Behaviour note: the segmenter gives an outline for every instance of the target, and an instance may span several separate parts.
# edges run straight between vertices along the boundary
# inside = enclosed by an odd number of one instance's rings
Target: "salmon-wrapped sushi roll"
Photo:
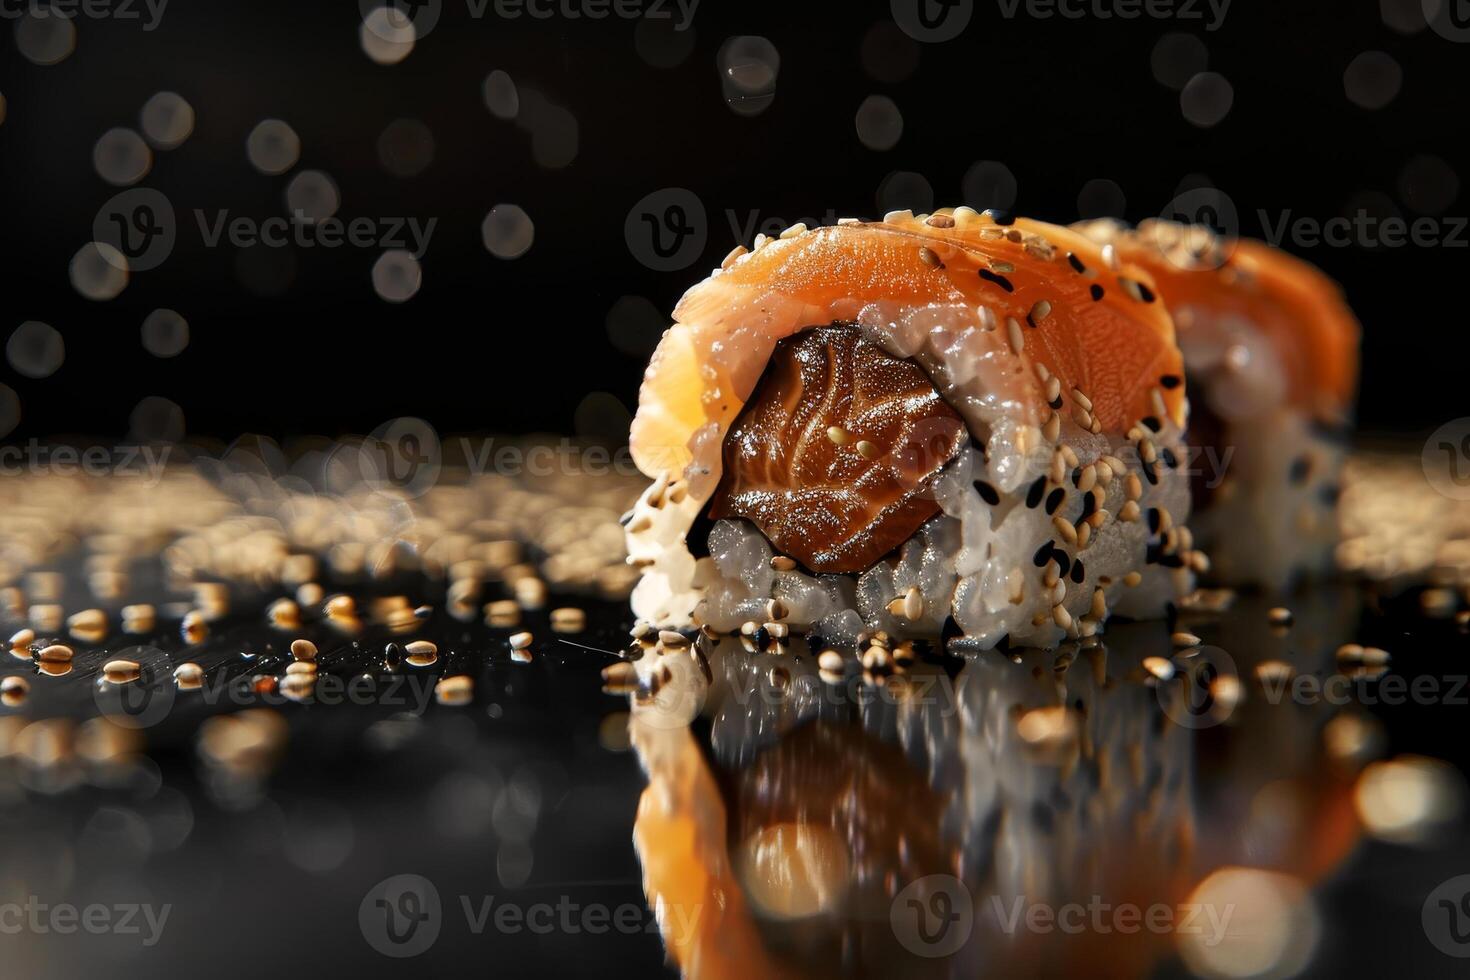
[[[1338,536],[1336,505],[1358,371],[1359,326],[1336,284],[1312,265],[1258,241],[1219,238],[1207,228],[1147,220],[1134,231],[1106,219],[1078,226],[1091,238],[1114,249],[1119,259],[1148,268],[1175,320],[1191,386],[1190,442],[1195,451],[1192,463],[1195,513],[1192,524],[1222,581],[1283,591],[1301,576],[1321,576],[1332,569]]]
[[[809,231],[801,226],[731,253],[720,269],[685,294],[647,369],[631,434],[632,457],[654,481],[626,522],[630,561],[644,570],[632,600],[637,616],[664,625],[704,624],[721,631],[777,621],[851,643],[864,628],[900,635],[939,634],[950,616],[973,645],[986,649],[1006,637],[1020,645],[1053,646],[1065,636],[1093,633],[1112,609],[1136,617],[1158,615],[1206,562],[1183,523],[1190,504],[1182,441],[1187,409],[1173,325],[1147,271],[1107,260],[1099,246],[1069,229],[960,208],[917,217],[902,211],[872,224],[853,221]]]

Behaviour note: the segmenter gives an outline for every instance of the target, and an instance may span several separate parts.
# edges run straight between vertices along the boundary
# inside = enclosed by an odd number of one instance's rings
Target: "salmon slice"
[[[1000,218],[961,207],[918,219],[904,211],[880,222],[839,224],[760,243],[752,253],[737,249],[716,274],[686,292],[645,374],[630,440],[634,460],[650,477],[690,475],[690,490],[703,499],[713,492],[721,464],[718,446],[756,387],[778,341],[805,328],[858,320],[876,304],[899,312],[929,307],[968,310],[976,328],[966,339],[987,389],[986,405],[1024,425],[1040,426],[1052,411],[1042,378],[1056,377],[1064,390],[1086,392],[1090,418],[1104,431],[1125,432],[1138,420],[1164,412],[1182,427],[1185,416],[1182,364],[1170,319],[1147,270],[1109,260],[1100,247],[1076,231],[1031,220]],[[956,406],[974,431],[980,413],[972,406]]]
[[[1324,421],[1340,422],[1348,413],[1356,392],[1360,327],[1336,283],[1311,264],[1261,242],[1246,239],[1222,240],[1206,228],[1165,221],[1145,221],[1134,231],[1110,219],[1079,224],[1078,228],[1097,242],[1111,245],[1122,260],[1146,268],[1164,294],[1185,344],[1195,310],[1217,317],[1237,316],[1263,332],[1280,356],[1287,378],[1289,403]]]
[[[855,325],[834,325],[810,329],[780,342],[759,385],[724,441],[724,473],[711,510],[711,517],[743,517],[755,523],[776,548],[816,572],[859,572],[904,542],[941,509],[938,502],[924,490],[967,440],[965,422],[942,398],[921,366],[895,357],[864,337]]]

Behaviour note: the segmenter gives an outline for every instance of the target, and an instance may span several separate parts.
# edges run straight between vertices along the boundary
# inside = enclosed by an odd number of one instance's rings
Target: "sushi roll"
[[[1132,230],[1107,219],[1077,226],[1092,239],[1113,249],[1119,259],[1148,269],[1174,317],[1192,391],[1189,441],[1192,447],[1194,528],[1221,581],[1281,592],[1303,577],[1321,577],[1332,570],[1338,537],[1336,510],[1358,372],[1359,325],[1334,282],[1310,264],[1258,241],[1220,238],[1207,228],[1153,220]]]
[[[1190,492],[1182,463],[1187,407],[1173,325],[1147,271],[1114,261],[1075,230],[959,208],[807,230],[803,226],[734,250],[710,277],[684,294],[646,372],[629,442],[634,461],[654,481],[626,519],[629,561],[643,571],[632,598],[635,615],[661,625],[706,625],[716,630],[813,628],[832,640],[852,642],[864,631],[938,636],[951,617],[968,644],[987,649],[1002,641],[1051,648],[1065,637],[1094,634],[1111,610],[1135,617],[1159,615],[1207,563],[1186,526]]]

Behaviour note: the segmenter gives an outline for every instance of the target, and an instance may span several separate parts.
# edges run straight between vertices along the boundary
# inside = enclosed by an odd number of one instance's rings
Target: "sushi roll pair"
[[[1207,228],[1154,219],[1132,229],[1104,219],[1077,226],[1089,238],[1149,271],[1174,319],[1191,389],[1190,438],[1194,512],[1191,525],[1222,581],[1283,592],[1302,577],[1317,577],[1332,571],[1338,537],[1336,509],[1358,371],[1359,326],[1336,285],[1313,266],[1260,242],[1220,238]]]
[[[654,480],[626,522],[630,561],[644,573],[632,599],[636,616],[664,625],[812,627],[838,642],[878,629],[894,635],[938,634],[951,618],[969,644],[984,649],[1003,641],[1042,647],[1096,632],[1112,610],[1134,617],[1157,616],[1209,566],[1184,523],[1191,507],[1184,438],[1187,421],[1183,359],[1151,273],[1075,230],[963,208],[789,232],[733,251],[711,277],[685,294],[646,371],[630,441],[634,461]]]

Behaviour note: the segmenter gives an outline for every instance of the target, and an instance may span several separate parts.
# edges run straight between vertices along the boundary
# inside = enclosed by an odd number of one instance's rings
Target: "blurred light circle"
[[[304,170],[294,176],[288,184],[285,193],[288,210],[293,220],[318,221],[334,216],[340,205],[340,198],[337,186],[330,176],[319,170]]]
[[[301,148],[300,139],[290,125],[280,119],[266,119],[257,124],[246,139],[247,155],[251,164],[261,173],[269,175],[279,175],[291,169],[298,161]]]
[[[401,62],[411,54],[419,34],[412,19],[404,16],[393,7],[378,7],[366,14],[359,29],[360,47],[371,60],[380,65],[389,66]]]
[[[170,358],[178,355],[188,346],[190,336],[188,324],[184,317],[172,309],[161,308],[153,311],[145,318],[141,331],[142,344],[149,353],[160,358]]]
[[[774,99],[780,64],[780,56],[773,44],[766,38],[758,36],[737,36],[726,39],[716,57],[724,96],[729,107],[739,115],[754,116],[766,110]]]
[[[1181,109],[1187,121],[1201,128],[1210,128],[1222,121],[1228,114],[1233,104],[1233,89],[1228,80],[1218,73],[1205,71],[1195,74],[1186,84],[1180,94]]]
[[[876,202],[880,213],[906,209],[919,213],[931,211],[933,207],[934,195],[932,186],[922,174],[909,171],[896,171],[886,176],[879,185],[876,196]]]
[[[1120,218],[1124,216],[1126,205],[1126,197],[1120,185],[1108,178],[1094,178],[1085,183],[1079,192],[1077,202],[1078,215],[1083,219],[1110,217]]]
[[[884,151],[891,149],[900,139],[903,129],[902,113],[892,99],[882,95],[871,95],[862,102],[856,112],[855,123],[859,140],[869,149]]]
[[[1444,762],[1426,757],[1407,755],[1386,761],[1370,763],[1361,773],[1354,789],[1354,804],[1360,820],[1367,831],[1379,839],[1402,844],[1420,843],[1432,840],[1457,824],[1463,813],[1466,793],[1464,777],[1455,768]]]
[[[48,324],[38,321],[25,321],[13,331],[6,344],[6,360],[16,372],[28,378],[41,379],[51,376],[61,367],[65,357],[65,345],[61,334]]]
[[[918,43],[891,21],[882,21],[872,25],[861,42],[860,57],[864,69],[871,78],[884,83],[897,83],[909,78],[918,68],[920,53]]]
[[[1425,11],[1425,0],[1379,0],[1381,17],[1386,26],[1398,33],[1408,35],[1420,32],[1428,26]]]
[[[74,52],[76,44],[76,29],[71,17],[61,16],[52,5],[28,4],[25,14],[16,21],[14,31],[16,46],[24,58],[35,64],[44,66],[57,64]]]
[[[192,133],[195,123],[195,113],[191,105],[177,93],[166,91],[153,95],[144,105],[140,114],[140,123],[144,134],[152,145],[159,150],[171,150],[182,144]]]
[[[1364,109],[1375,110],[1385,107],[1397,96],[1402,86],[1403,72],[1398,62],[1387,53],[1380,51],[1366,51],[1356,56],[1344,70],[1343,81],[1346,96],[1350,102]]]
[[[94,146],[93,161],[97,173],[108,183],[118,186],[132,185],[147,175],[152,166],[152,152],[141,136],[131,129],[118,127],[109,130],[100,137]]]
[[[1193,77],[1206,69],[1208,62],[1208,51],[1203,42],[1191,34],[1172,32],[1164,35],[1156,42],[1151,55],[1151,67],[1154,78],[1161,84],[1176,91],[1183,89]]]
[[[482,239],[487,250],[500,259],[515,259],[526,253],[533,244],[535,230],[533,221],[523,209],[513,204],[497,204],[488,213],[482,224]]]
[[[263,244],[258,244],[238,249],[235,258],[235,274],[242,286],[252,294],[263,297],[272,297],[284,293],[293,283],[296,275],[297,265],[295,250],[288,247],[270,247]]]
[[[624,295],[614,302],[606,317],[606,328],[611,343],[620,351],[635,356],[646,357],[652,353],[663,333],[669,325],[669,321],[650,300],[642,296]]]
[[[0,438],[5,437],[19,425],[21,417],[21,408],[18,395],[7,385],[0,383]]]
[[[1195,976],[1211,978],[1291,977],[1306,967],[1315,951],[1321,932],[1320,919],[1306,887],[1290,875],[1244,867],[1225,867],[1211,874],[1190,894],[1188,905],[1210,911],[1219,926],[1176,931],[1179,953]],[[1224,912],[1231,911],[1227,923]]]
[[[422,286],[422,269],[417,259],[405,250],[396,249],[384,252],[377,260],[372,269],[371,276],[374,289],[381,298],[389,302],[402,303],[412,298]]]
[[[390,123],[380,134],[377,146],[379,160],[384,169],[393,176],[407,178],[419,175],[432,163],[435,155],[435,142],[432,131],[423,122],[413,119],[399,119]]]
[[[1357,221],[1359,214],[1380,225],[1389,218],[1402,218],[1402,213],[1396,202],[1387,194],[1378,190],[1364,189],[1352,194],[1345,203],[1342,210],[1342,216],[1352,221]],[[1380,236],[1373,236],[1368,240],[1358,244],[1365,249],[1380,249],[1384,247]]]
[[[182,408],[174,402],[161,396],[147,396],[139,401],[130,414],[130,437],[140,442],[151,443],[156,442],[173,443],[182,439],[185,432],[184,414]]]
[[[1432,215],[1441,213],[1453,203],[1459,192],[1459,178],[1453,168],[1444,160],[1436,156],[1424,154],[1414,157],[1406,163],[1399,175],[1398,187],[1401,198],[1410,208],[1423,214]]]
[[[513,120],[519,111],[519,95],[514,81],[506,71],[496,69],[488,74],[482,86],[483,98],[491,114],[502,120]]]
[[[355,828],[349,811],[327,800],[306,800],[294,807],[289,814],[282,841],[284,854],[297,867],[309,873],[324,874],[335,870],[347,860],[355,847]]]
[[[693,51],[696,35],[693,27],[686,23],[681,27],[681,22],[672,16],[655,17],[644,15],[634,30],[634,46],[639,57],[647,64],[654,68],[667,69],[673,68],[683,63]]]
[[[975,163],[967,171],[962,180],[962,193],[965,204],[977,210],[984,210],[990,208],[1011,209],[1016,201],[1018,190],[1016,178],[1006,165],[997,161],[983,160]]]
[[[101,242],[88,242],[74,255],[69,267],[70,282],[79,294],[94,301],[105,301],[113,299],[125,289],[129,280],[129,264],[125,256],[111,245]]]

